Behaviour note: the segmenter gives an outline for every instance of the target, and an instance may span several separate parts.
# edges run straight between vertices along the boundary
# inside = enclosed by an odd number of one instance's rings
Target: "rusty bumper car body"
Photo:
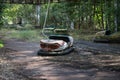
[[[40,40],[40,50],[38,51],[38,55],[43,55],[41,56],[48,55],[63,55],[68,54],[73,51],[73,38],[71,36],[63,35],[51,35],[50,34],[49,39],[44,39]]]

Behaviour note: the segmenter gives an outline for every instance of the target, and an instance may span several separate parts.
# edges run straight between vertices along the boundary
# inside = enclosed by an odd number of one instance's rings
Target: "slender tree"
[[[5,4],[1,3],[0,4],[0,25],[3,25],[3,16],[2,18],[4,7],[5,9]]]
[[[120,19],[119,21],[120,17],[120,9],[119,11],[120,7],[120,1],[119,0],[115,0],[114,2],[115,12],[115,16],[114,20],[115,24],[115,31],[116,33],[119,29],[120,31]]]

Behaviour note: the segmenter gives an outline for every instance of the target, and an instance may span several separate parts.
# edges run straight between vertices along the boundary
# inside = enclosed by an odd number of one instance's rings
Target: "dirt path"
[[[96,48],[95,44],[93,44],[89,43],[89,45],[84,42],[77,42],[74,44],[78,45],[78,51],[70,54],[69,55],[52,57],[45,57],[37,56],[37,53],[36,53],[39,49],[39,43],[21,42],[22,41],[10,40],[5,42],[5,47],[16,51],[9,54],[11,61],[15,66],[16,64],[17,69],[16,73],[24,76],[27,77],[32,80],[120,80],[120,72],[116,72],[104,70],[102,70],[95,64],[93,63],[95,62],[93,58],[97,57],[100,58],[97,56],[93,56],[94,53],[92,52],[87,51],[89,48],[89,50],[93,48],[93,50],[98,49],[103,46],[100,44],[96,45],[101,47]],[[116,45],[112,45],[113,46],[108,48],[111,49],[116,53],[120,53],[120,47],[118,44],[119,47],[116,47]],[[110,46],[108,45],[103,44],[104,48],[103,47],[104,51],[107,49],[104,49],[106,46]],[[109,52],[108,50],[107,52]],[[118,62],[120,62],[119,60]]]
[[[89,41],[85,41],[81,40],[79,41],[75,41],[75,44],[79,44],[77,46],[78,48],[87,49],[91,51],[94,50],[95,52],[95,49],[98,53],[98,51],[102,52],[111,53],[116,53],[120,54],[120,44],[114,43],[97,43]]]

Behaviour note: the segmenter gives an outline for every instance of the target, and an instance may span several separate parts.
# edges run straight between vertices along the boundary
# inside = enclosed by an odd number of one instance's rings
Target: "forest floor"
[[[18,40],[13,39],[9,40],[5,40],[5,47],[0,49],[0,80],[120,80],[120,44],[112,44],[98,43],[94,43],[89,41],[75,40],[74,44],[75,50],[75,51],[69,54],[62,56],[37,56],[37,52],[39,49],[39,43],[31,42],[20,41]]]

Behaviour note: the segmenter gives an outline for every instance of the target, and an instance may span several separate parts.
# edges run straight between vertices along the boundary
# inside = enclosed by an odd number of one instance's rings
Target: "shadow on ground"
[[[37,53],[36,53],[39,48],[39,44],[37,43],[22,42],[18,41],[10,40],[12,41],[7,41],[5,46],[6,46],[7,49],[12,49],[16,51],[12,52],[8,52],[10,53],[8,54],[10,63],[14,65],[15,68],[13,70],[18,74],[28,78],[28,79],[35,80],[119,80],[120,78],[120,74],[119,70],[120,66],[120,55],[115,53],[109,53],[109,51],[105,52],[101,51],[97,53],[95,46],[93,50],[92,49],[93,46],[92,46],[79,42],[79,45],[77,44],[78,45],[77,50],[70,54],[62,56],[53,56],[55,57],[49,56],[51,57],[47,56],[41,57],[43,56],[37,56]],[[119,51],[118,49],[117,52]]]

